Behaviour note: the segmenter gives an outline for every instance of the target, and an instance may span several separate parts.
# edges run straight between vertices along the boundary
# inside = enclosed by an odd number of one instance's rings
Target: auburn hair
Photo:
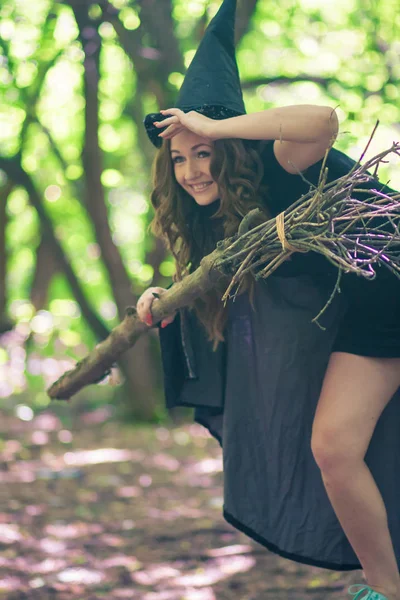
[[[156,154],[153,166],[153,190],[151,196],[151,201],[155,211],[154,217],[149,227],[153,234],[164,240],[175,261],[176,272],[173,281],[179,281],[198,267],[202,258],[214,250],[223,230],[223,237],[229,237],[235,234],[243,217],[252,209],[258,207],[262,212],[264,221],[269,217],[265,205],[266,188],[263,182],[264,171],[261,156],[262,146],[266,142],[257,142],[238,139],[215,140],[210,167],[211,176],[218,186],[220,202],[219,209],[212,218],[214,225],[204,213],[192,196],[185,191],[176,180],[170,150],[170,140],[166,140]],[[227,309],[221,301],[224,289],[218,286],[195,301],[191,307],[204,327],[215,351],[220,341],[224,341],[224,332],[227,316]],[[249,291],[251,299],[255,280],[248,275],[239,292]],[[219,232],[217,227],[219,221]]]

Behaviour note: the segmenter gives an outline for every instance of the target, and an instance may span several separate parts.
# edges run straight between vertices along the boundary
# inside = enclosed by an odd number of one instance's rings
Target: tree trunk
[[[54,275],[57,273],[59,266],[57,262],[51,246],[44,235],[41,240],[41,241],[37,249],[36,258],[36,265],[30,293],[31,301],[36,311],[43,309],[47,306],[48,296],[48,289]]]
[[[132,285],[119,252],[113,241],[109,224],[104,189],[101,182],[102,166],[102,156],[98,141],[99,119],[99,100],[98,96],[99,74],[99,64],[101,48],[101,38],[98,32],[99,23],[95,24],[88,17],[88,3],[71,2],[80,33],[80,37],[85,55],[84,66],[85,121],[86,125],[83,153],[83,161],[86,180],[86,207],[95,229],[97,241],[101,249],[101,253],[110,281],[120,318],[122,319],[125,313],[125,309],[135,301],[132,291]],[[152,420],[156,404],[155,373],[151,357],[149,339],[143,339],[140,345],[140,361],[129,352],[120,359],[120,366],[124,376],[125,411],[127,416],[132,415],[143,420]]]
[[[7,214],[6,209],[8,197],[12,190],[13,186],[13,182],[8,182],[0,191],[0,333],[11,328],[11,324],[6,314],[7,300],[6,280],[7,266],[6,228],[7,224]]]

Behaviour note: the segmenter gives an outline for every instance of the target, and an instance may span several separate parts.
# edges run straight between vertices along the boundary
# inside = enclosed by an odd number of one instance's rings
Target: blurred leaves
[[[121,257],[132,287],[132,302],[149,285],[168,285],[173,271],[172,260],[146,231],[152,214],[149,206],[150,166],[153,152],[141,122],[146,113],[172,104],[187,67],[209,21],[220,5],[219,0],[90,0],[36,0],[32,3],[15,0],[3,0],[0,9],[0,159],[19,160],[22,168],[32,180],[55,235],[95,319],[103,320],[110,329],[118,322],[115,290],[104,260],[104,252],[87,211],[85,199],[85,170],[82,160],[85,128],[84,63],[83,38],[87,55],[97,35],[100,42],[99,119],[98,136],[102,162],[101,177],[112,241]],[[398,39],[400,16],[392,0],[380,0],[374,3],[357,0],[283,0],[279,3],[268,0],[238,1],[238,33],[242,38],[237,52],[248,112],[257,111],[280,104],[327,103],[337,107],[342,126],[337,146],[358,158],[378,117],[381,123],[370,150],[371,154],[391,144],[400,131],[400,43]],[[6,211],[7,279],[7,315],[0,315],[0,321],[15,319],[17,346],[26,353],[20,377],[5,375],[10,363],[0,370],[0,396],[21,392],[28,381],[40,398],[44,383],[41,371],[33,377],[28,368],[29,358],[54,359],[52,379],[65,359],[78,360],[97,338],[65,277],[63,267],[57,264],[47,278],[38,276],[48,269],[46,261],[40,266],[44,232],[42,222],[23,181],[18,179],[7,199]],[[383,168],[380,177],[400,187],[400,176],[392,163]],[[73,11],[86,9],[88,23],[81,32]],[[0,187],[7,185],[12,174],[0,170]],[[1,337],[0,343],[8,353],[11,342]],[[45,331],[36,331],[46,323]],[[40,293],[40,285],[48,287]]]

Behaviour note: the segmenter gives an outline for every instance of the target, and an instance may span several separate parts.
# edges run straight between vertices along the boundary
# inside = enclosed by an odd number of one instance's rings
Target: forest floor
[[[46,411],[28,422],[7,414],[0,419],[1,483],[0,510],[0,598],[10,600],[121,600],[303,600],[347,599],[347,586],[360,580],[360,572],[340,573],[301,565],[276,556],[229,525],[222,516],[222,455],[218,443],[199,425],[128,427],[110,419],[106,407],[81,416],[74,427],[66,428],[55,414]]]

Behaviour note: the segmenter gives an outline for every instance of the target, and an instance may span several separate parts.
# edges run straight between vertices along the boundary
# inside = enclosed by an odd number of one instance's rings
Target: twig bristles
[[[368,172],[377,167],[390,154],[400,155],[400,143],[393,143],[392,147],[371,158],[362,165],[358,161],[346,176],[326,184],[327,170],[324,159],[318,185],[288,208],[278,219],[271,219],[244,233],[238,231],[238,236],[226,242],[222,255],[215,265],[221,272],[231,277],[231,281],[222,299],[226,303],[234,288],[233,298],[237,293],[244,278],[250,271],[256,279],[269,277],[292,252],[318,252],[339,268],[340,272],[352,272],[367,278],[374,277],[376,266],[383,265],[400,278],[400,193],[384,193],[379,189],[366,189],[361,186],[368,183],[372,178]],[[246,217],[250,221],[258,215],[250,214]],[[334,292],[338,289],[340,281],[339,275]],[[364,193],[365,199],[355,198]]]

